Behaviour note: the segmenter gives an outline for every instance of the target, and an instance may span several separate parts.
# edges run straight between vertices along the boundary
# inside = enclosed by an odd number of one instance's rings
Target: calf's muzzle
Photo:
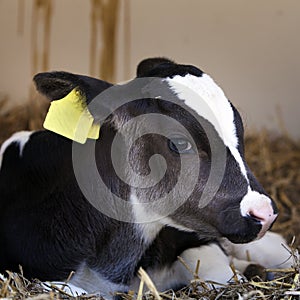
[[[258,239],[262,237],[270,228],[276,219],[278,214],[276,205],[270,198],[263,194],[257,193],[259,192],[249,190],[247,194],[243,198],[240,204],[240,209],[242,216],[251,219],[252,221],[261,225],[261,229],[257,236]]]

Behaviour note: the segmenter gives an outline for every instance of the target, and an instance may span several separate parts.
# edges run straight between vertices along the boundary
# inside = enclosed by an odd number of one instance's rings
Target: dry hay
[[[42,129],[42,125],[50,102],[46,100],[45,97],[39,94],[35,91],[33,91],[33,86],[31,86],[30,95],[30,100],[26,101],[22,106],[21,104],[9,109],[8,106],[10,100],[7,96],[3,96],[0,100],[0,146],[3,141],[10,137],[14,132],[24,130],[33,130]]]
[[[12,133],[18,131],[26,129],[28,129],[28,115],[26,107],[22,106],[15,107],[9,111],[3,112],[7,105],[9,101],[7,97],[3,97],[0,101],[0,145],[5,139],[9,138]]]
[[[137,294],[131,291],[127,294],[119,294],[120,298],[128,300],[167,300],[172,299],[176,300],[187,299],[203,299],[207,300],[220,299],[235,299],[239,300],[254,299],[271,299],[275,300],[279,299],[294,300],[299,299],[300,293],[299,270],[299,253],[294,249],[295,264],[293,268],[277,271],[275,279],[265,282],[258,277],[249,281],[243,278],[238,281],[220,287],[213,287],[216,283],[207,281],[205,282],[195,275],[194,279],[191,281],[190,285],[176,292],[170,290],[163,292],[159,292],[146,273],[142,270],[139,274],[141,281],[139,290]],[[17,300],[22,299],[30,299],[34,300],[47,299],[67,299],[90,300],[103,299],[99,294],[86,294],[78,296],[70,290],[67,283],[63,286],[47,283],[43,283],[36,279],[30,281],[23,276],[22,273],[18,273],[7,272],[6,278],[0,276],[0,298]],[[142,295],[142,288],[145,286],[148,291]]]
[[[274,199],[279,207],[280,213],[279,218],[272,229],[283,234],[289,243],[294,235],[295,239],[293,254],[295,263],[294,268],[278,272],[275,281],[263,282],[258,278],[251,281],[244,281],[226,285],[219,289],[208,289],[208,283],[203,282],[196,276],[189,286],[176,293],[170,291],[163,293],[158,293],[145,274],[141,274],[143,284],[153,292],[143,295],[145,299],[234,299],[299,299],[300,292],[299,271],[299,258],[296,246],[300,245],[300,237],[299,220],[300,206],[298,199],[300,195],[300,141],[296,141],[285,134],[276,135],[266,131],[249,133],[246,138],[246,157],[249,165],[261,183]],[[0,297],[10,299],[101,299],[100,295],[84,295],[77,298],[66,289],[62,289],[54,286],[50,287],[50,291],[38,280],[30,281],[23,277],[22,273],[18,274],[7,272],[6,278],[0,277]],[[23,106],[14,108],[4,114],[0,114],[0,144],[14,132],[19,130],[37,128],[41,128],[42,120],[45,111],[37,112]],[[138,297],[131,293],[122,296],[127,299],[141,299],[143,294],[138,293]],[[5,105],[6,100],[2,99],[0,103],[0,113]]]
[[[278,219],[274,225],[273,230],[280,233],[290,242],[294,235],[296,238],[296,244],[300,246],[300,226],[299,228],[300,204],[300,140],[296,141],[285,134],[280,135],[276,135],[264,130],[259,133],[247,134],[245,147],[246,151],[246,159],[250,167],[260,182],[275,201],[278,206],[280,213]]]

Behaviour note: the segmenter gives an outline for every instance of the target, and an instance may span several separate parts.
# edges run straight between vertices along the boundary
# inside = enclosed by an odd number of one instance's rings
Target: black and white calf
[[[53,102],[64,97],[75,88],[83,95],[87,103],[97,104],[99,108],[91,112],[96,123],[101,121],[100,136],[93,145],[98,172],[111,193],[103,192],[97,199],[100,210],[87,200],[74,172],[74,141],[49,131],[23,132],[15,134],[2,145],[0,155],[0,272],[7,270],[17,270],[22,265],[25,275],[43,280],[65,280],[71,271],[76,271],[73,282],[90,292],[99,291],[106,295],[118,291],[125,292],[137,285],[137,270],[142,267],[152,275],[154,280],[161,289],[174,288],[187,283],[185,276],[172,278],[178,265],[177,257],[183,254],[188,261],[194,254],[188,251],[204,245],[212,245],[224,237],[235,243],[246,243],[263,236],[277,217],[277,208],[250,171],[244,159],[243,126],[239,113],[227,99],[222,91],[210,77],[194,66],[176,64],[168,59],[146,59],[138,65],[137,79],[150,78],[157,80],[150,81],[152,92],[157,90],[157,95],[152,95],[147,88],[134,80],[117,88],[116,97],[129,96],[136,89],[145,96],[126,103],[115,110],[103,121],[98,114],[102,108],[101,97],[96,95],[112,88],[112,84],[96,79],[64,72],[40,73],[34,79],[38,90]],[[186,130],[164,122],[163,134],[153,133],[142,135],[130,144],[127,161],[119,160],[120,169],[126,170],[129,164],[138,177],[143,177],[152,172],[151,160],[156,153],[163,157],[166,170],[161,181],[151,187],[140,187],[126,184],[116,173],[111,157],[111,150],[115,138],[118,134],[126,147],[131,135],[145,130],[143,121],[132,127],[125,127],[131,120],[149,114],[164,116],[179,122]],[[171,190],[175,183],[179,185],[179,194],[168,200],[176,202],[183,195],[190,194],[185,201],[167,215],[159,215],[159,211],[144,210],[142,206],[132,204],[131,223],[108,217],[100,208],[113,204],[111,194],[118,195],[125,202],[135,204],[154,201]],[[205,192],[205,188],[212,170],[214,154],[218,153],[218,149],[225,149],[224,173],[214,196],[205,205],[199,206],[199,201]],[[90,183],[89,196],[97,189],[89,170],[88,154],[80,157],[84,176]],[[188,191],[184,182],[178,181],[182,156],[187,167],[183,178],[196,181],[194,188]],[[83,145],[75,143],[76,148],[85,153],[85,148],[94,142],[89,140]],[[213,114],[206,111],[198,100],[200,96]],[[200,162],[200,169],[195,169],[195,159]],[[219,146],[212,151],[212,141]],[[153,215],[152,222],[142,223]],[[164,210],[173,203],[164,203]],[[61,122],[70,118],[66,115]],[[125,180],[129,175],[124,171]]]

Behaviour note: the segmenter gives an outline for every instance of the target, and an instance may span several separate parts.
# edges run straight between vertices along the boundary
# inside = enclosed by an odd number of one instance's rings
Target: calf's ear
[[[161,57],[153,57],[155,58],[150,58],[142,60],[138,65],[137,68],[137,77],[149,77],[152,75],[152,71],[156,68],[158,67],[162,67],[166,66],[167,67],[171,65],[175,65],[175,62],[167,58]]]
[[[88,138],[93,139],[98,139],[99,135],[100,125],[95,120],[88,108],[88,104],[100,93],[113,84],[90,77],[63,72],[50,72],[46,73],[39,73],[33,78],[38,91],[46,96],[51,102],[50,106],[43,125],[45,129],[56,133],[79,143],[85,143]]]
[[[59,72],[45,72],[36,74],[33,79],[36,85],[37,90],[44,95],[51,101],[59,100],[67,95],[75,88],[81,92],[85,97],[87,104],[95,97],[104,90],[113,85],[109,83],[95,78],[82,75],[79,75],[61,71]]]
[[[78,86],[80,88],[81,83],[77,75],[65,72],[46,72],[42,73],[39,73],[35,75],[33,79],[36,85],[37,90],[44,95],[51,101],[60,99],[64,97],[76,87]]]

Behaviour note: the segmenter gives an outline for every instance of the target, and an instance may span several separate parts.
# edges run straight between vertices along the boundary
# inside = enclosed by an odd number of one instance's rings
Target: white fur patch
[[[237,148],[235,148],[231,146],[230,148],[229,146],[229,149],[231,153],[237,162],[240,167],[240,169],[242,173],[247,181],[248,185],[249,183],[249,181],[245,165],[241,156]]]
[[[120,284],[115,284],[102,277],[99,273],[86,266],[84,262],[79,269],[71,279],[70,283],[82,289],[83,289],[89,293],[98,293],[106,299],[112,299],[115,292],[128,290],[128,287]]]
[[[183,77],[178,75],[171,78],[167,78],[166,81],[179,98],[199,115],[207,120],[212,124],[224,143],[230,150],[240,167],[242,173],[248,181],[246,169],[240,154],[237,149],[238,143],[238,139],[236,133],[236,127],[234,121],[234,113],[230,103],[222,90],[209,75],[204,74],[200,77],[189,74]]]
[[[149,245],[156,237],[161,229],[162,229],[163,225],[157,222],[149,222],[147,223],[137,223],[136,226],[138,228],[142,235],[142,237],[145,243]]]
[[[15,133],[8,139],[3,143],[0,149],[0,168],[1,170],[2,158],[3,160],[3,155],[7,148],[9,146],[13,143],[17,143],[19,146],[19,153],[21,157],[23,153],[23,150],[30,137],[30,135],[34,132],[32,131],[21,131]]]
[[[212,243],[208,245],[204,245],[200,247],[186,250],[180,255],[193,272],[194,270],[195,272],[197,260],[200,260],[199,276],[202,280],[211,281],[222,284],[227,284],[232,278],[234,274],[230,266],[230,259],[222,250],[217,244]],[[191,280],[192,279],[191,274],[189,274]],[[185,273],[187,273],[189,271],[185,270]],[[218,266],[215,269],[214,266]]]
[[[290,268],[293,264],[293,259],[290,253],[289,247],[284,239],[280,234],[268,231],[265,236],[258,240],[245,244],[234,244],[226,239],[223,240],[222,245],[226,250],[227,253],[236,259],[246,261],[250,257],[252,263],[256,263],[266,268]],[[240,265],[234,265],[241,271],[243,271]]]
[[[149,219],[149,212],[145,211],[144,206],[142,205],[138,205],[139,203],[137,196],[135,194],[131,193],[130,197],[130,201],[133,205],[133,212],[135,220],[136,226],[142,235],[143,240],[146,244],[150,244],[155,238],[164,225],[159,222],[157,221],[149,222],[145,221]],[[154,219],[160,219],[161,217],[157,215],[157,217],[153,216]]]

